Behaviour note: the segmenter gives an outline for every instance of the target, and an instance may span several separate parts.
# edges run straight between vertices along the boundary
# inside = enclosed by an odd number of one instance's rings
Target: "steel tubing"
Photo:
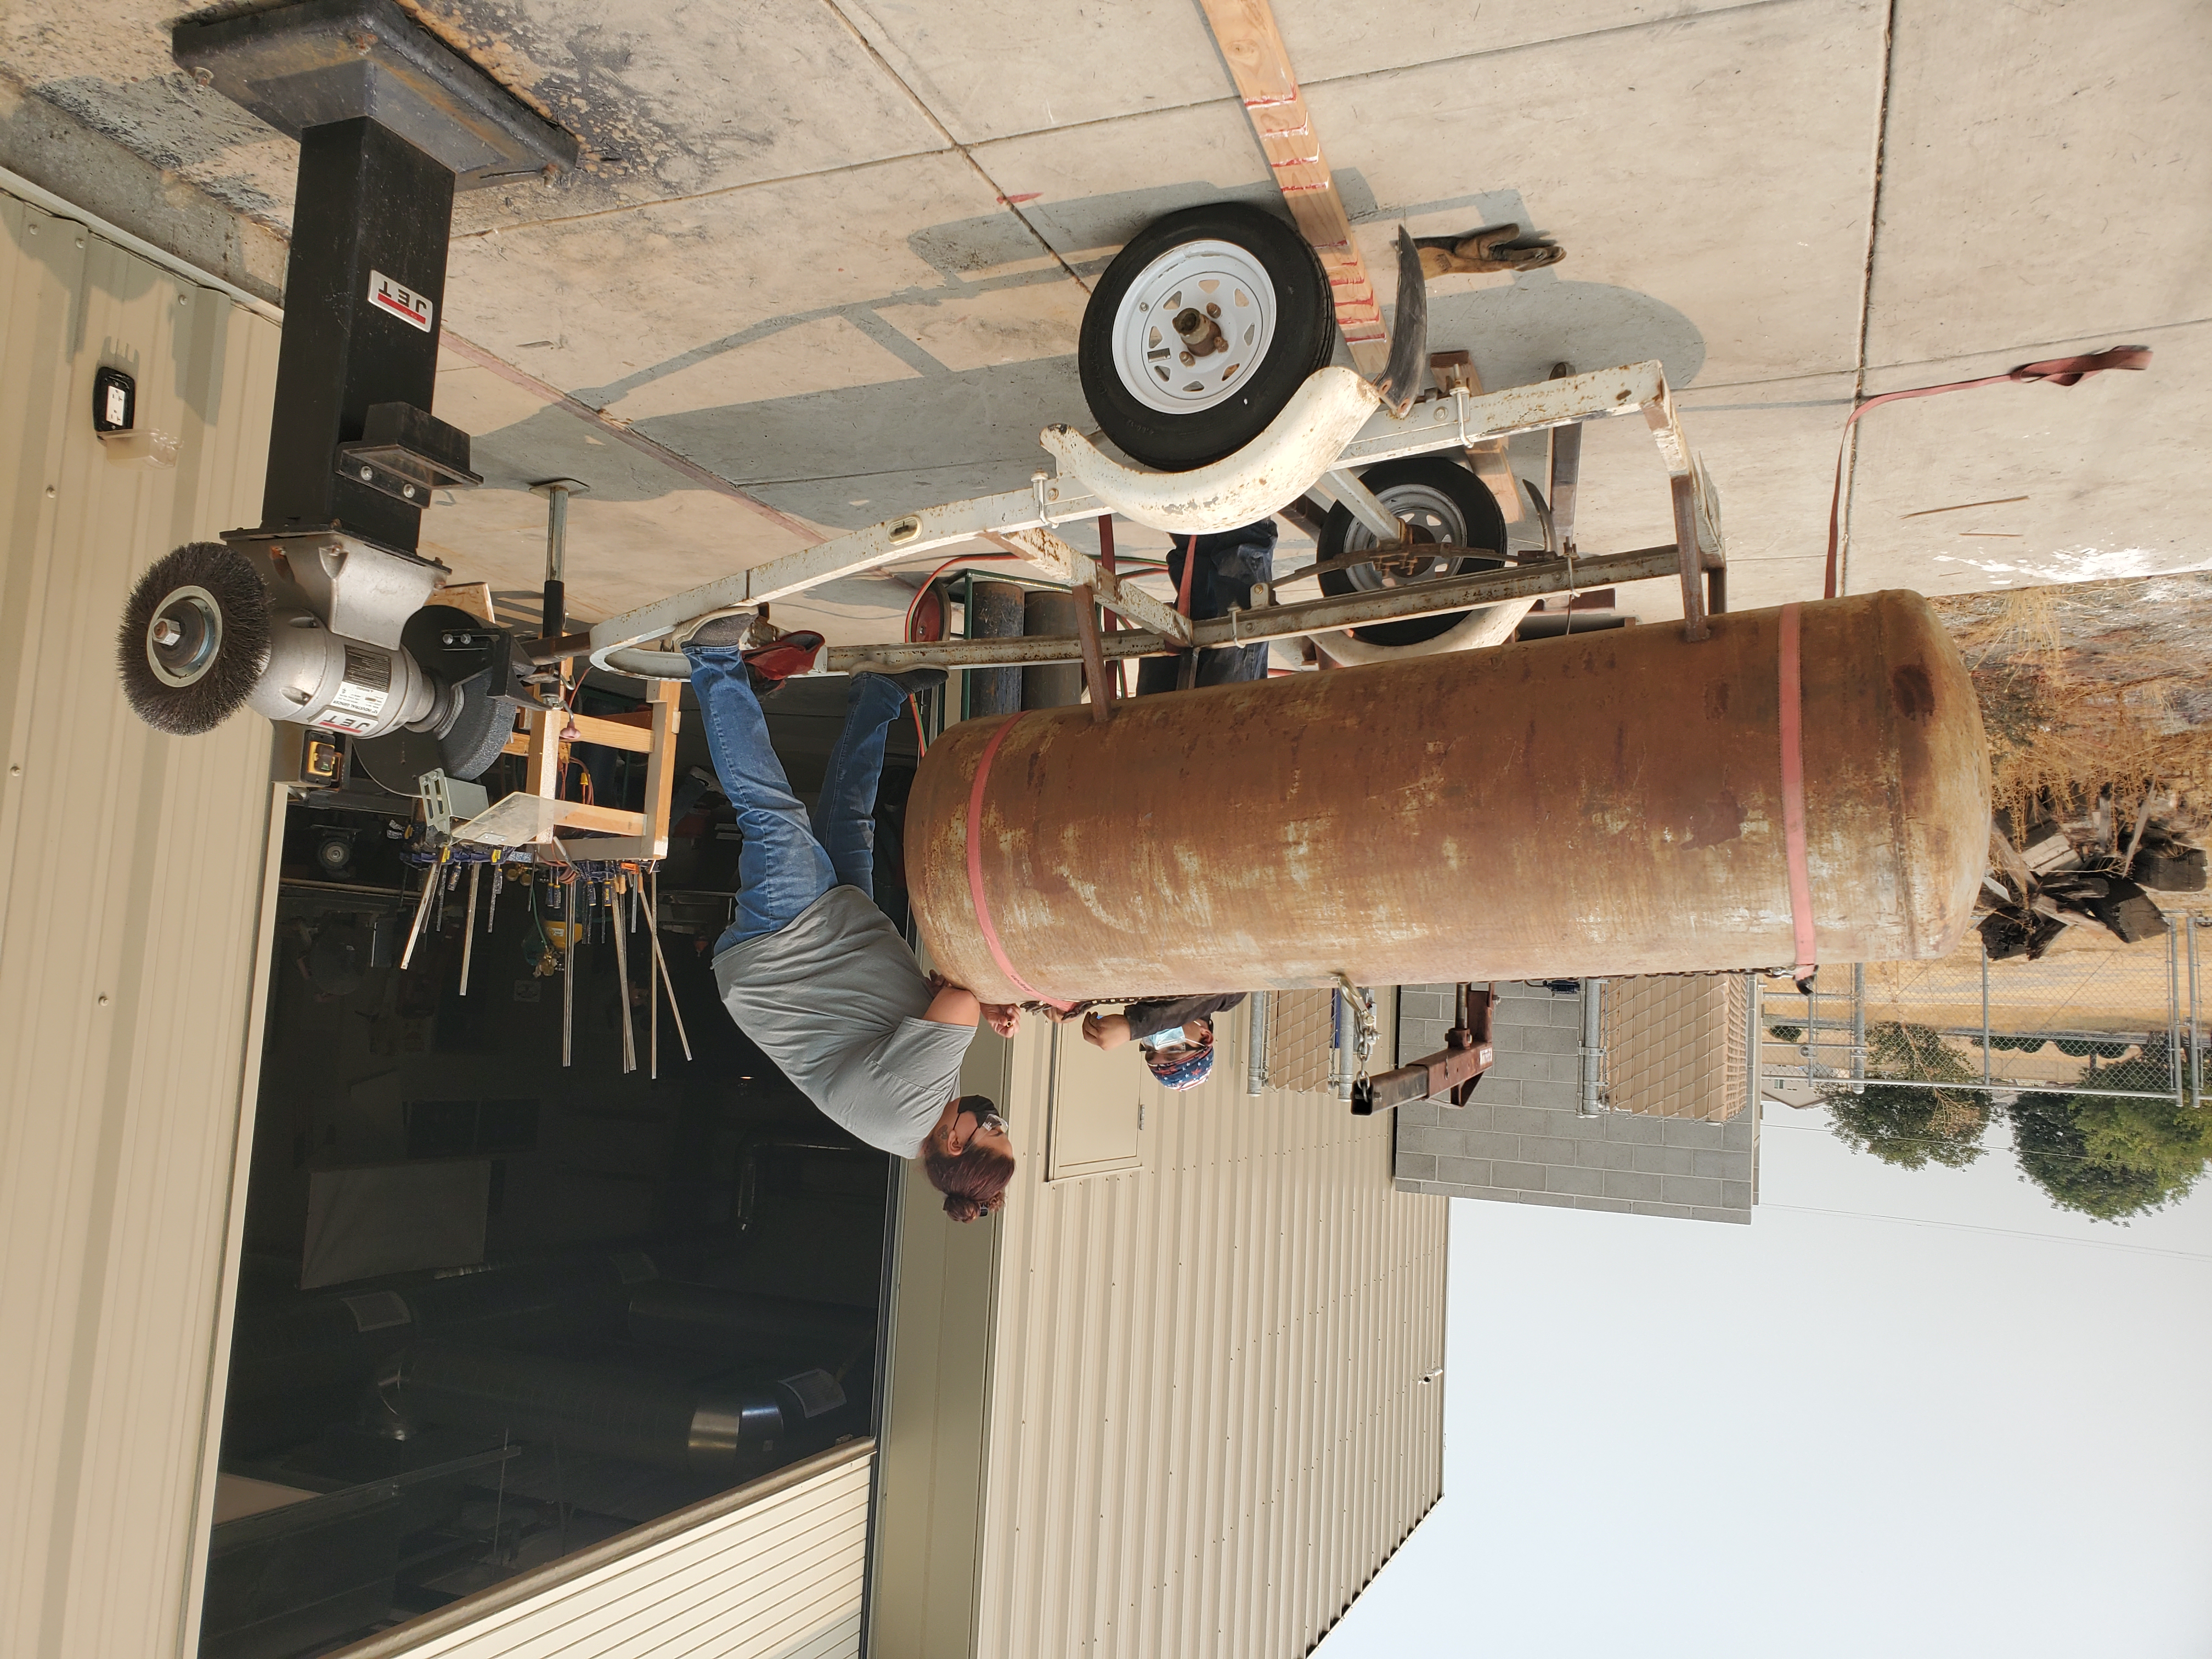
[[[1668,545],[1578,560],[1542,560],[1510,569],[1413,583],[1405,586],[1251,609],[1190,624],[1189,636],[1200,649],[1353,629],[1380,622],[1415,618],[1674,574],[1679,561],[1675,547]],[[879,662],[897,669],[930,665],[951,667],[1009,666],[1081,660],[1079,640],[1024,636],[1020,638],[962,639],[932,644],[831,647],[823,654],[825,671],[840,674],[863,662]],[[1170,653],[1174,648],[1160,633],[1139,630],[1109,634],[1102,641],[1103,654],[1110,660]]]
[[[1017,582],[1000,580],[975,580],[969,591],[966,634],[975,638],[1017,638],[1023,634],[1025,612],[1023,587]],[[1021,708],[1024,675],[1018,668],[969,669],[968,676],[969,713],[976,716],[1009,714]]]
[[[931,746],[914,784],[906,831],[910,900],[934,965],[989,1001],[1164,995],[1357,983],[1378,985],[1771,968],[1791,963],[1794,939],[1783,817],[1778,611],[1715,616],[1709,641],[1690,643],[1674,628],[1636,629],[1133,700],[1102,726],[1079,709],[963,722]],[[1972,686],[1955,647],[1920,596],[1895,591],[1800,606],[1806,860],[1819,957],[1832,964],[1940,957],[1964,934],[1984,864],[1990,808],[1987,750]]]

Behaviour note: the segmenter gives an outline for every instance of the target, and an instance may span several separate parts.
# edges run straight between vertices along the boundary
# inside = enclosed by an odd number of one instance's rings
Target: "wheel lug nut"
[[[1179,353],[1179,358],[1182,364],[1188,367],[1194,365],[1196,360],[1194,355],[1188,350]]]
[[[1218,303],[1208,303],[1205,308],[1206,315],[1210,318],[1217,319],[1221,315],[1220,308]]]

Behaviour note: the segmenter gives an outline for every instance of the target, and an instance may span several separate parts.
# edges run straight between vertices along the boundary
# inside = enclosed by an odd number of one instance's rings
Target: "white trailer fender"
[[[1511,600],[1474,610],[1449,630],[1429,640],[1402,646],[1382,646],[1358,640],[1350,629],[1312,635],[1316,647],[1340,665],[1360,665],[1496,646],[1512,638],[1519,624],[1537,602],[1533,599]]]
[[[1045,428],[1040,441],[1058,461],[1060,471],[1108,507],[1136,522],[1178,534],[1227,531],[1261,520],[1300,496],[1335,465],[1346,445],[1384,403],[1375,387],[1351,369],[1331,365],[1312,374],[1261,434],[1230,456],[1201,468],[1170,473],[1141,471],[1111,459],[1065,424]]]

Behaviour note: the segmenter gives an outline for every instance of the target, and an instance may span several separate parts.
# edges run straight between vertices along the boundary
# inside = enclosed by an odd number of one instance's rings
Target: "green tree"
[[[2212,1157],[2212,1114],[2169,1098],[2119,1098],[2085,1095],[2026,1095],[2010,1109],[2014,1149],[2025,1172],[2060,1206],[2101,1219],[2115,1220],[2154,1212],[2187,1194]],[[2166,1054],[2154,1051],[2081,1076],[2084,1085],[2150,1092],[2172,1090],[2172,1081]]]
[[[1974,1081],[1977,1073],[1929,1027],[1892,1022],[1872,1024],[1868,1028],[1868,1074],[1893,1082],[1875,1084],[1856,1095],[1835,1084],[1822,1088],[1832,1132],[1848,1146],[1901,1168],[1919,1169],[1931,1164],[1965,1169],[1986,1151],[1980,1142],[1990,1120],[1987,1098],[1968,1090],[1941,1086]],[[1898,1086],[1894,1084],[1923,1084],[1928,1086]]]

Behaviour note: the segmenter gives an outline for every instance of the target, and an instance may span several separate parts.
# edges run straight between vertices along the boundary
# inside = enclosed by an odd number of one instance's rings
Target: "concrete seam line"
[[[970,146],[952,133],[949,126],[848,15],[838,0],[821,1],[884,75],[892,81],[981,181],[989,187],[998,204],[1012,215],[1042,250],[1086,295],[1091,291],[1066,259],[1036,228],[975,155]]]
[[[820,531],[757,498],[737,485],[587,404],[581,400],[499,357],[487,349],[447,329],[441,331],[440,343],[450,347],[458,356],[539,398],[548,406],[557,407],[589,423],[620,442],[675,470],[694,482],[738,501],[801,538],[809,547],[822,538]]]
[[[701,190],[592,207],[574,213],[556,214],[453,232],[452,242],[521,235],[539,228],[564,226],[625,213],[708,201],[757,189],[823,179],[831,179],[948,153],[948,148],[910,150],[810,171],[771,174]]]
[[[1395,64],[1299,79],[1302,88],[1354,86],[1424,70],[1465,65],[1481,60],[1550,49],[1612,35],[1708,21],[1739,13],[1797,4],[1800,0],[1741,0],[1736,3],[1691,13],[1676,12],[1635,21],[1522,41],[1506,46],[1410,63]],[[1140,109],[994,134],[973,142],[977,149],[1047,135],[1057,137],[1117,122],[1194,111],[1220,104],[1243,114],[1243,100],[1233,93],[1226,96],[1194,99],[1180,103],[1149,105]],[[1384,214],[1352,216],[1354,226],[1397,216],[1395,209]]]

